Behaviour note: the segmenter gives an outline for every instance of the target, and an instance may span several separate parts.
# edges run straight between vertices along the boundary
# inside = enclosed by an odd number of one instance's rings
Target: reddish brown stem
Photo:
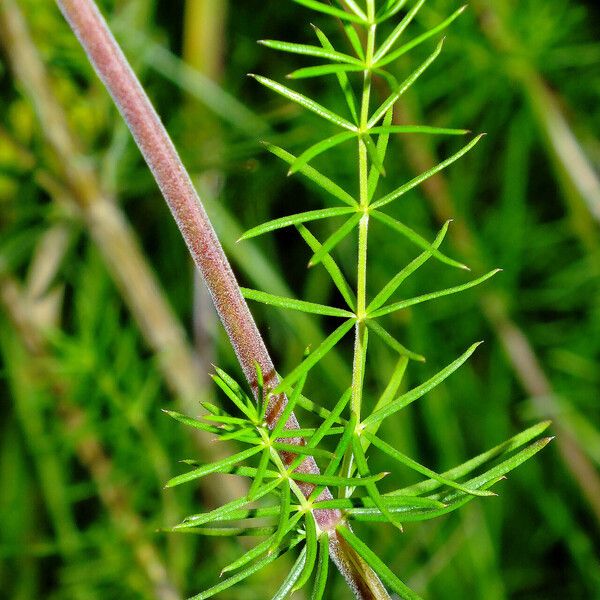
[[[98,10],[93,0],[57,0],[57,4],[81,43],[97,73],[105,85],[122,115],[154,176],[183,236],[194,261],[202,275],[246,377],[255,394],[257,390],[255,367],[257,363],[262,371],[266,391],[274,388],[278,382],[273,363],[240,290],[232,270],[192,182],[181,161],[175,148],[157,114]],[[343,518],[339,510],[314,510],[315,518],[320,528],[331,532],[330,555],[358,598],[364,600],[390,599],[374,572],[354,552],[339,541],[335,528]],[[273,425],[286,402],[285,396],[272,397],[266,420]],[[319,473],[318,466],[312,457],[308,457],[297,470],[302,472]],[[286,425],[289,429],[300,427],[293,413]],[[307,496],[314,489],[311,485],[298,484]],[[294,458],[294,454],[283,454],[282,458],[288,465]],[[328,489],[321,494],[320,499],[332,499]],[[303,438],[292,438],[291,443],[304,444]]]

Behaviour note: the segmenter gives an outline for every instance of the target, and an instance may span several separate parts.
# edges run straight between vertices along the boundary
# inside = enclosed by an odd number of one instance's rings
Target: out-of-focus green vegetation
[[[176,406],[193,415],[198,401],[218,395],[204,376],[213,361],[234,372],[236,361],[194,276],[184,245],[132,140],[53,3],[5,0],[0,5],[0,227],[0,269],[2,392],[0,446],[0,598],[183,598],[215,582],[222,565],[236,557],[236,542],[160,533],[160,529],[229,497],[231,481],[215,477],[202,489],[162,490],[167,479],[180,471],[177,460],[223,451],[173,423],[158,408]],[[409,225],[432,240],[439,223],[450,217],[453,255],[470,265],[476,276],[497,265],[505,270],[484,288],[402,313],[390,327],[429,362],[411,370],[409,384],[419,383],[476,339],[486,339],[474,360],[386,428],[400,450],[441,471],[505,439],[539,418],[552,417],[557,441],[500,485],[500,498],[474,502],[454,515],[424,524],[407,525],[402,536],[393,527],[366,527],[359,532],[396,573],[427,598],[536,599],[597,597],[600,589],[600,236],[600,11],[595,2],[556,0],[475,0],[449,30],[442,56],[406,97],[396,115],[398,123],[426,123],[443,127],[464,127],[489,134],[477,149],[440,176],[408,195],[395,209]],[[300,237],[288,232],[253,242],[234,243],[243,230],[267,219],[323,205],[318,191],[293,178],[257,142],[263,138],[299,151],[323,136],[323,125],[245,78],[247,71],[280,77],[304,64],[256,46],[256,38],[312,40],[311,13],[289,1],[263,2],[117,0],[100,4],[206,198],[206,205],[243,284],[316,302],[336,302],[331,283],[318,268],[306,270],[307,254]],[[329,322],[253,306],[281,372],[287,372],[330,328]],[[390,187],[424,170],[457,148],[460,141],[431,145],[421,137],[393,139]],[[369,267],[373,285],[381,287],[414,251],[386,230],[374,229],[377,251]],[[345,349],[328,357],[309,391],[322,402],[338,397],[350,367]],[[279,563],[222,598],[262,599],[277,586],[287,565]],[[319,158],[320,169],[351,181],[354,169],[353,151],[342,146]],[[459,6],[451,0],[429,0],[410,33],[435,25]],[[447,272],[431,265],[409,285],[411,294],[455,283]],[[373,390],[382,388],[394,364],[383,348],[367,371]],[[341,102],[334,85],[322,80],[298,84],[332,107]],[[330,583],[329,598],[347,598],[349,592],[337,574]],[[408,73],[430,47],[408,54],[402,67]],[[411,482],[394,467],[394,483]]]

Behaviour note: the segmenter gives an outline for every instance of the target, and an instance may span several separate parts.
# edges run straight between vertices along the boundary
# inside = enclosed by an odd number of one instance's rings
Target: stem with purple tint
[[[168,205],[196,265],[199,269],[208,288],[220,318],[231,341],[242,369],[254,393],[257,394],[256,364],[262,370],[266,392],[276,387],[278,380],[273,363],[237,283],[234,274],[193,184],[168,134],[123,53],[110,32],[105,21],[92,0],[57,0],[57,4],[79,40],[94,68],[106,87],[126,122]],[[390,598],[365,562],[334,532],[343,517],[338,510],[322,509],[315,511],[315,519],[321,530],[330,531],[330,550],[331,556],[357,597],[364,600]],[[286,403],[284,394],[271,398],[266,420],[273,426]],[[319,473],[318,466],[312,457],[308,457],[297,470],[302,472]],[[292,429],[300,427],[293,413],[285,427]],[[298,483],[304,494],[309,496],[313,485]],[[283,453],[282,458],[287,465],[294,459],[294,454]],[[326,488],[319,499],[333,498]],[[297,444],[304,444],[301,437],[287,441]]]

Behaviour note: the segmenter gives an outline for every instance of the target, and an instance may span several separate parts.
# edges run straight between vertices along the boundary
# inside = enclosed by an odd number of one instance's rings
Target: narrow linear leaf
[[[381,578],[384,582],[404,600],[422,600],[419,596],[404,584],[370,548],[359,539],[348,527],[342,525],[337,527],[337,531]]]
[[[251,238],[269,232],[282,228],[311,221],[340,216],[355,212],[355,208],[336,207],[309,211],[276,219],[250,229],[241,236],[238,241]]]
[[[334,50],[312,45],[294,43],[275,40],[259,40],[259,44],[276,50],[290,53],[310,56],[327,59],[336,62],[342,62],[364,68],[364,65],[356,58]]]
[[[365,54],[361,44],[361,42],[356,29],[353,25],[347,23],[344,27],[345,32],[358,58],[363,62],[365,58]]]
[[[380,158],[377,147],[369,134],[362,134],[361,139],[364,143],[366,147],[368,155],[371,161],[373,167],[377,169],[381,176],[385,177],[386,173],[385,168],[383,162]]]
[[[336,75],[352,117],[355,123],[358,123],[358,113],[356,99],[348,77],[346,73],[340,70]],[[317,27],[313,25],[313,28],[323,48],[332,50],[333,46],[325,34]]]
[[[225,372],[217,368],[216,367],[217,374],[210,377],[227,396],[250,421],[256,422],[258,417],[255,407],[244,401],[245,399],[241,394],[237,393],[235,388],[233,388],[225,381],[221,375],[228,376]],[[237,382],[233,383],[239,388]]]
[[[384,125],[370,128],[368,133],[372,134],[376,133],[379,134],[384,133],[388,134],[395,133],[399,134],[406,133],[418,133],[434,135],[464,135],[470,133],[470,131],[462,129],[443,128],[426,126],[412,125]]]
[[[233,455],[224,459],[203,466],[190,472],[177,476],[169,480],[165,487],[170,488],[205,476],[209,474],[223,471],[240,462],[260,452],[261,447],[254,447]]]
[[[201,593],[188,600],[204,600],[224,591],[239,582],[267,566],[300,542],[299,538],[290,543],[287,547],[275,553],[270,554],[236,574],[229,578]]]
[[[443,44],[443,40],[441,40],[432,54],[405,80],[381,105],[375,112],[368,122],[367,127],[370,128],[375,126],[385,114],[389,108],[393,106],[403,93],[413,85],[416,81],[435,60],[440,54]]]
[[[431,258],[433,254],[440,246],[447,231],[448,224],[445,224],[434,241],[431,247],[414,259],[407,265],[400,270],[382,289],[369,304],[367,308],[367,315],[372,314],[384,304],[394,293],[403,282]]]
[[[257,301],[269,305],[314,314],[324,315],[336,317],[351,318],[354,314],[346,310],[319,304],[274,295],[264,292],[247,288],[240,288],[243,296],[247,299]]]
[[[315,351],[310,354],[307,358],[276,386],[272,391],[273,394],[278,394],[286,391],[299,379],[320,361],[322,357],[326,355],[352,328],[354,324],[354,319],[350,319],[341,325],[320,344]]]
[[[205,431],[216,434],[220,433],[220,431],[217,427],[203,423],[196,419],[189,417],[178,412],[167,409],[161,409],[163,412],[172,418],[184,424],[200,430]]]
[[[275,533],[274,537],[269,546],[269,551],[272,552],[279,546],[288,530],[289,519],[290,515],[291,493],[291,488],[287,481],[284,481],[282,488],[280,510],[276,533]]]
[[[301,154],[292,164],[287,175],[292,175],[311,161],[312,159],[326,151],[339,145],[346,141],[355,138],[358,134],[354,132],[342,132],[319,142],[310,147]]]
[[[442,508],[446,505],[437,500],[415,496],[395,496],[381,495],[381,502],[389,508],[410,508],[414,507],[423,508]],[[314,509],[339,509],[351,511],[356,508],[377,508],[370,496],[363,497],[341,498],[336,499],[319,501],[313,504]]]
[[[256,537],[271,536],[275,531],[274,527],[268,527],[265,526],[261,527],[205,527],[182,529],[176,531],[179,533],[192,534],[213,537],[234,537],[232,536]]]
[[[377,187],[381,173],[379,169],[372,165],[368,177],[368,201],[371,202]],[[381,164],[383,164],[386,156],[389,139],[389,134],[384,131],[378,134],[377,149],[378,159]],[[393,112],[393,107],[390,107],[384,116],[383,127],[389,127],[392,123],[394,111]],[[395,86],[391,88],[395,90]]]
[[[466,265],[448,257],[438,250],[439,245],[431,244],[424,238],[403,223],[387,215],[376,210],[369,212],[373,218],[388,226],[402,235],[414,244],[422,249],[430,251],[435,258],[441,262],[460,269],[466,270],[470,270]],[[443,233],[440,243],[441,244],[448,228],[450,221],[447,221],[440,232]]]
[[[354,313],[356,309],[356,298],[354,293],[350,287],[337,264],[330,254],[325,254],[320,261],[323,265],[348,306]],[[314,253],[318,252],[322,246],[315,236],[303,225],[301,224],[296,226],[299,232],[307,244]]]
[[[306,376],[300,378],[297,385],[294,388],[290,396],[288,397],[286,405],[279,416],[277,422],[273,428],[270,437],[272,441],[276,440],[283,434],[283,430],[287,423],[291,415],[300,396],[306,380]],[[294,438],[295,437],[302,437],[299,429],[295,429],[290,431]]]
[[[351,206],[357,206],[357,203],[353,197],[330,179],[323,175],[311,166],[307,165],[298,170],[298,171],[326,191],[343,202]],[[279,147],[271,144],[265,144],[265,148],[270,152],[290,165],[294,163],[296,159],[294,155]]]
[[[310,438],[317,432],[317,428],[301,428],[299,429],[292,429],[280,431],[277,436],[281,438],[294,437],[301,437]],[[337,435],[343,432],[344,428],[339,426],[335,427],[331,427],[324,435],[325,436],[333,435]]]
[[[377,335],[391,348],[401,355],[417,361],[423,362],[425,361],[425,357],[409,350],[399,342],[380,325],[376,322],[367,318],[366,323],[367,327]]]
[[[417,462],[369,432],[362,432],[374,446],[386,454],[394,460],[415,471],[439,482],[444,485],[457,489],[463,492],[477,496],[493,496],[493,492],[475,490],[469,488],[443,476]]]
[[[382,514],[388,517],[389,522],[402,531],[402,524],[389,512],[375,483],[367,483],[365,487],[370,497],[375,505],[380,510]],[[357,469],[362,478],[369,478],[370,472],[366,458],[358,435],[354,435],[352,441],[352,447]]]
[[[311,455],[315,457],[323,457],[330,458],[332,455],[332,453],[324,449],[312,448],[302,445],[296,444],[292,444],[280,442],[273,442],[273,447],[278,450],[290,453],[301,455]]]
[[[293,591],[297,591],[306,585],[312,574],[316,560],[318,544],[316,523],[312,512],[308,511],[305,516],[306,546],[305,544],[306,555],[304,565],[300,576],[297,580],[293,588]]]
[[[391,53],[386,57],[381,60],[377,61],[376,66],[380,68],[396,60],[401,56],[415,47],[439,33],[449,26],[456,18],[462,14],[468,5],[464,5],[453,13],[453,14],[438,25],[418,36]]]
[[[420,296],[395,303],[384,307],[369,314],[369,317],[375,318],[418,304],[463,291],[476,286],[482,283],[501,271],[501,269],[496,269],[478,278],[465,284],[426,294]]]
[[[322,600],[324,594],[327,581],[329,560],[329,536],[325,533],[321,533],[319,539],[317,571],[315,578],[310,600]]]
[[[363,425],[368,426],[379,422],[405,407],[409,404],[421,397],[438,385],[461,366],[473,354],[476,349],[482,342],[477,342],[468,348],[466,352],[458,358],[425,382],[406,393],[400,396],[386,406],[374,412],[363,421]]]
[[[310,111],[331,122],[341,127],[355,132],[358,128],[353,124],[340,116],[309,98],[277,82],[262,76],[251,74],[249,75],[262,84],[283,96],[289,100],[296,103]]]
[[[270,450],[267,448],[265,448],[262,453],[255,477],[254,478],[248,492],[248,499],[253,500],[255,496],[260,489],[268,467],[270,456]]]
[[[426,0],[418,0],[416,3],[395,28],[392,32],[380,46],[373,58],[373,63],[377,65],[380,60],[386,55],[413,19]]]
[[[350,64],[341,64],[330,64],[315,66],[301,68],[289,73],[286,77],[290,79],[304,79],[342,73],[353,72],[359,72],[365,69],[364,67]]]
[[[378,12],[376,16],[378,22],[382,22],[390,18],[399,12],[405,5],[407,0],[386,0],[383,5]]]
[[[358,225],[362,217],[361,213],[358,212],[352,216],[341,226],[325,240],[320,249],[313,255],[308,264],[311,267],[315,266],[321,262],[324,256],[328,254],[334,248]]]
[[[316,0],[293,0],[293,1],[306,7],[322,13],[334,16],[343,20],[355,23],[366,23],[366,17],[362,11],[353,14],[327,4],[324,4]]]
[[[289,597],[289,594],[295,589],[295,585],[303,572],[306,561],[307,549],[306,545],[305,545],[299,555],[279,589],[272,598],[272,600],[284,600]]]
[[[411,180],[372,204],[372,208],[377,209],[395,200],[421,183],[444,169],[463,156],[475,146],[485,134],[481,134],[475,138],[456,153],[444,161],[421,174]]]
[[[347,477],[322,474],[300,473],[295,472],[291,475],[294,480],[326,487],[331,486],[368,486],[386,477],[389,474],[384,472],[373,475],[367,475],[359,477]]]

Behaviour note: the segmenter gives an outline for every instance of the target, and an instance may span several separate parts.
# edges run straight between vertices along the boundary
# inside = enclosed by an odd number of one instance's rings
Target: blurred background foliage
[[[206,487],[163,490],[164,481],[181,470],[176,461],[226,451],[169,420],[159,409],[172,406],[197,415],[198,401],[218,395],[206,376],[213,362],[238,373],[235,361],[166,208],[127,131],[53,2],[5,0],[0,5],[0,353],[2,361],[0,443],[0,597],[9,599],[183,598],[209,585],[239,549],[238,542],[161,533],[183,516],[231,498],[238,484],[227,477],[208,479]],[[429,362],[411,367],[408,384],[419,383],[478,339],[487,340],[473,360],[394,423],[391,435],[401,450],[436,469],[446,469],[495,444],[538,419],[552,417],[557,441],[503,483],[500,498],[474,502],[454,515],[424,524],[410,524],[403,535],[388,526],[364,528],[362,535],[394,571],[427,599],[600,599],[600,235],[600,8],[594,0],[475,0],[450,29],[442,55],[399,105],[396,122],[467,128],[489,134],[474,152],[404,198],[395,208],[402,220],[431,239],[442,221],[453,218],[449,251],[478,274],[497,265],[505,270],[482,288],[401,313],[392,327]],[[313,43],[310,19],[341,40],[342,29],[289,1],[163,0],[106,0],[100,5],[157,107],[206,200],[207,209],[243,284],[318,302],[336,302],[335,291],[320,268],[306,270],[309,255],[295,231],[236,244],[241,231],[267,219],[320,206],[329,200],[299,179],[285,177],[285,167],[263,151],[258,141],[265,138],[297,153],[324,136],[322,123],[260,87],[244,75],[254,71],[277,79],[306,63],[260,48],[254,40],[272,38]],[[252,306],[281,372],[287,372],[332,327],[328,320]],[[406,136],[393,140],[387,187],[408,179],[449,155],[460,143]],[[415,251],[385,229],[374,228],[369,280],[380,288]],[[350,362],[344,348],[330,355],[309,384],[310,397],[326,405],[347,386]],[[280,562],[222,598],[264,599],[281,579],[287,564]],[[320,158],[320,169],[352,187],[355,168],[354,149],[344,145]],[[429,0],[406,36],[435,25],[459,6],[455,0]],[[408,285],[416,293],[457,283],[456,273],[432,264]],[[376,398],[394,364],[384,347],[374,349],[368,384]],[[343,108],[334,82],[322,79],[298,83],[328,105]],[[430,49],[427,44],[404,58],[397,68],[399,78]],[[331,576],[329,598],[351,597],[339,575]],[[338,251],[340,263],[352,264],[354,249],[349,243]],[[328,235],[327,224],[313,229],[318,236]]]

